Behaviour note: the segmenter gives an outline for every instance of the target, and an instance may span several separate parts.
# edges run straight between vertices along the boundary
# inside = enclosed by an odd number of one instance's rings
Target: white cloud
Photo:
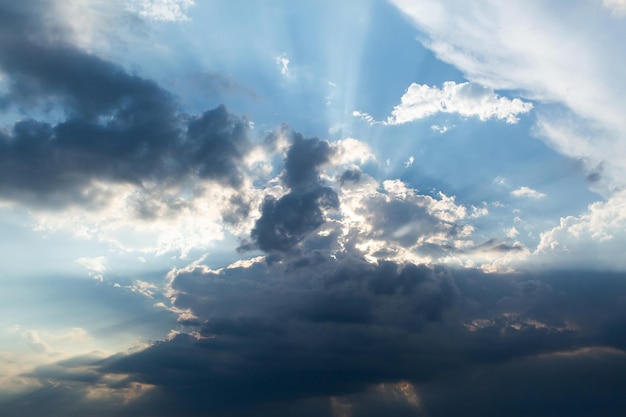
[[[622,17],[626,16],[626,0],[603,0],[603,6],[609,10],[610,10],[613,15],[617,17]]]
[[[282,54],[282,55],[276,57],[275,60],[280,72],[283,76],[289,76],[290,72],[289,67],[290,61],[286,54]]]
[[[460,0],[390,0],[423,31],[422,43],[434,52],[439,59],[460,69],[468,80],[496,90],[517,90],[521,96],[534,101],[537,120],[534,133],[561,154],[581,161],[590,173],[597,173],[602,166],[602,175],[593,185],[594,191],[602,192],[607,201],[592,204],[584,214],[564,217],[558,226],[541,234],[541,242],[529,261],[545,264],[626,268],[622,253],[626,238],[621,231],[625,229],[622,213],[624,209],[622,191],[626,186],[626,82],[622,70],[626,52],[620,40],[626,38],[626,27],[621,19],[614,19],[623,9],[623,1],[581,1],[564,3],[555,1],[499,2],[482,0],[467,2]],[[523,197],[539,196],[522,188],[515,190]],[[605,11],[603,7],[610,9],[614,15]]]
[[[195,5],[195,0],[126,0],[126,7],[131,11],[147,19],[158,21],[184,21],[189,19],[187,12],[189,8]]]
[[[484,0],[468,2],[461,0],[390,0],[423,31],[422,41],[439,59],[460,69],[468,80],[495,90],[519,90],[522,96],[534,100],[538,116],[550,121],[550,128],[538,130],[540,135],[565,155],[577,157],[594,144],[595,148],[587,157],[587,165],[591,170],[603,163],[609,189],[616,189],[626,184],[626,144],[623,140],[626,130],[626,81],[622,71],[626,50],[618,39],[626,39],[626,27],[623,22],[604,12],[601,1],[581,1],[564,3],[553,1],[502,2]],[[555,113],[554,107],[537,107],[537,101],[563,105],[572,113]],[[603,4],[613,10],[622,10],[623,1],[610,1]],[[573,135],[559,135],[566,129]]]
[[[487,210],[474,207],[470,217],[465,206],[456,203],[454,196],[448,196],[441,192],[436,196],[423,195],[400,180],[386,180],[380,183],[363,173],[360,182],[345,185],[340,196],[341,217],[338,221],[342,230],[341,247],[354,247],[362,253],[365,258],[373,262],[383,259],[389,259],[401,262],[432,263],[451,263],[462,266],[476,266],[472,252],[476,244],[471,240],[475,229],[468,220],[489,214]],[[479,262],[489,265],[503,256],[502,251],[489,253],[481,253]]]
[[[407,168],[413,165],[414,161],[414,156],[410,156],[406,162],[404,163],[405,167],[406,168]]]
[[[363,164],[367,162],[375,162],[376,158],[370,147],[366,143],[353,138],[346,138],[330,143],[334,151],[331,157],[331,162],[336,165],[341,165],[353,163]]]
[[[38,332],[33,330],[26,330],[22,335],[22,337],[30,349],[31,349],[36,353],[44,353],[48,354],[52,350],[50,346],[42,340]]]
[[[512,99],[498,96],[492,89],[475,84],[466,82],[458,84],[453,81],[446,81],[441,89],[435,86],[412,83],[401,98],[401,104],[395,106],[390,116],[383,123],[389,125],[397,125],[425,118],[438,113],[452,113],[467,117],[477,117],[482,121],[493,119],[504,120],[508,123],[515,123],[519,121],[518,115],[529,112],[533,107],[532,103],[524,102],[518,98]],[[353,115],[360,117],[369,123],[373,123],[373,118],[365,113],[355,111]],[[445,130],[438,129],[442,134]]]
[[[445,133],[450,129],[450,126],[442,125],[432,125],[430,129],[438,132],[441,134],[443,134]],[[451,127],[455,127],[453,126],[455,125],[451,126]]]
[[[469,216],[472,218],[477,218],[485,216],[489,214],[489,210],[484,203],[482,207],[480,207],[472,206],[472,214]]]
[[[509,228],[511,229],[506,230],[506,236],[512,239],[518,236],[519,235],[519,231],[514,227]]]
[[[246,179],[238,191],[209,181],[181,186],[159,187],[146,185],[142,188],[136,188],[131,185],[95,183],[91,184],[87,192],[100,193],[106,196],[98,210],[85,210],[80,207],[72,207],[59,211],[31,211],[38,231],[63,231],[72,233],[77,238],[106,242],[116,248],[128,252],[163,254],[177,252],[184,258],[192,249],[207,248],[225,238],[226,234],[247,235],[252,228],[264,195],[277,191],[270,187],[262,190],[253,187],[250,180]],[[102,273],[93,269],[102,266],[92,259],[81,258],[79,264],[91,270],[93,275]],[[249,206],[248,216],[238,215],[239,203]],[[228,223],[223,220],[230,217],[234,222]],[[91,275],[98,279],[102,276]]]
[[[507,184],[508,181],[507,178],[499,176],[498,176],[494,178],[493,183],[499,185],[503,186]]]
[[[526,186],[523,186],[511,192],[511,196],[512,195],[516,197],[524,197],[528,198],[539,199],[543,198],[547,195],[538,191],[533,189]]]
[[[379,123],[370,115],[366,113],[359,111],[356,110],[352,112],[352,116],[360,118],[365,121],[369,124],[373,125]]]
[[[558,265],[573,266],[602,269],[607,268],[622,270],[626,269],[626,257],[624,257],[623,250],[626,246],[626,191],[617,193],[605,202],[598,202],[591,204],[586,212],[579,216],[569,216],[561,218],[559,225],[541,234],[540,242],[534,254],[536,264],[541,264],[548,259],[553,263]]]
[[[105,265],[107,261],[106,257],[102,256],[98,256],[100,257],[95,257],[91,258],[87,257],[80,257],[74,261],[84,267],[90,271],[98,273],[103,273],[106,269]]]

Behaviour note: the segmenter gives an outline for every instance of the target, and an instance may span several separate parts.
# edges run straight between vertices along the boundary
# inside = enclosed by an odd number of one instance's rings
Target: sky
[[[518,3],[490,0],[270,0],[255,2],[247,0],[0,0],[0,409],[5,416],[178,417],[308,416],[323,417],[621,416],[626,414],[626,173],[626,47],[626,0],[530,0]]]

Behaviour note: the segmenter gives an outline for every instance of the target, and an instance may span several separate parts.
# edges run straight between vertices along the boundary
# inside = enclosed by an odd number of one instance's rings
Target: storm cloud
[[[50,36],[51,28],[38,24],[31,10],[3,2],[0,6],[0,15],[12,24],[3,26],[0,44],[0,67],[8,79],[8,90],[2,98],[5,107],[21,109],[54,107],[62,111],[58,122],[42,121],[28,117],[14,124],[10,131],[0,133],[0,195],[5,199],[56,206],[91,203],[97,197],[88,191],[90,183],[111,181],[142,187],[154,183],[166,185],[197,179],[213,180],[232,187],[238,187],[242,180],[241,161],[250,148],[248,121],[229,112],[223,105],[193,116],[180,111],[175,97],[154,82],[129,73],[118,65],[78,48],[65,40],[62,31],[56,36]]]
[[[37,369],[30,376],[77,388],[100,384],[120,393],[132,386],[153,387],[126,405],[120,405],[119,415],[151,416],[182,415],[265,415],[290,416],[303,409],[332,417],[340,405],[349,406],[353,416],[370,416],[376,410],[396,410],[407,416],[466,414],[476,416],[495,413],[504,416],[543,415],[618,415],[626,409],[626,403],[614,388],[626,382],[622,370],[626,367],[625,342],[617,331],[626,319],[623,275],[595,273],[593,283],[582,274],[562,272],[512,275],[486,275],[482,272],[386,262],[375,265],[353,256],[336,259],[315,255],[269,265],[261,260],[249,266],[213,271],[200,265],[173,273],[172,286],[176,294],[175,307],[192,312],[198,319],[190,330],[136,353],[83,363],[66,363]],[[21,399],[31,401],[60,389],[50,386]]]

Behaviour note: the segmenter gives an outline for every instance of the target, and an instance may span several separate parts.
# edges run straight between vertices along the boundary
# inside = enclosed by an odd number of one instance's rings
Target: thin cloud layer
[[[129,10],[138,14],[142,17],[156,21],[164,21],[169,22],[184,21],[189,19],[187,12],[189,8],[195,5],[195,0],[125,0],[125,5]]]

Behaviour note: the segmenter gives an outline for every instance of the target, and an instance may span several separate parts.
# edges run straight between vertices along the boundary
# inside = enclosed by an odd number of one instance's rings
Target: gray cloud
[[[62,205],[91,202],[96,197],[85,192],[85,188],[94,180],[128,183],[141,187],[144,182],[178,183],[190,178],[211,179],[236,187],[240,185],[243,177],[240,161],[249,149],[248,121],[232,114],[223,105],[195,116],[179,113],[175,97],[152,81],[128,73],[117,65],[79,49],[64,40],[63,31],[40,25],[37,16],[25,7],[3,2],[0,6],[0,19],[11,23],[1,29],[0,66],[7,77],[9,90],[2,100],[7,105],[25,108],[52,106],[63,111],[62,120],[55,123],[29,119],[17,122],[10,131],[0,134],[0,193],[3,197],[33,204]]]
[[[335,209],[339,207],[339,200],[335,191],[331,188],[324,185],[320,178],[320,167],[329,161],[332,151],[328,142],[315,138],[305,138],[300,134],[289,132],[291,139],[291,144],[286,155],[283,179],[286,186],[290,188],[290,192],[277,199],[271,196],[266,197],[261,208],[261,217],[257,220],[251,233],[251,237],[258,247],[265,252],[278,251],[288,251],[294,249],[296,245],[311,233],[325,223],[324,210]]]
[[[78,388],[105,382],[105,375],[127,375],[109,389],[122,390],[136,384],[155,385],[155,389],[117,409],[117,415],[152,416],[180,415],[245,416],[254,410],[256,415],[290,416],[308,406],[320,416],[333,416],[333,407],[349,406],[354,417],[362,417],[395,410],[406,416],[439,415],[443,416],[496,414],[504,416],[543,415],[620,415],[626,408],[618,388],[626,384],[623,370],[626,365],[623,332],[626,314],[624,299],[626,288],[621,274],[586,274],[566,272],[508,275],[486,275],[481,272],[383,262],[375,266],[355,256],[331,258],[317,252],[270,265],[260,261],[248,268],[233,268],[212,272],[200,267],[178,271],[172,285],[176,292],[176,306],[198,315],[195,337],[184,333],[137,353],[93,361],[87,369],[82,359],[36,369],[30,376]],[[44,398],[46,403],[49,386],[25,398]],[[419,402],[402,395],[413,391]]]

